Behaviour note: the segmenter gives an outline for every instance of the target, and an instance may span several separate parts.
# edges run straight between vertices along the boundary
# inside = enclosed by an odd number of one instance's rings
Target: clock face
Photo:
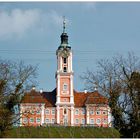
[[[68,50],[64,48],[61,52],[60,54],[62,57],[67,58],[69,55],[69,51]]]

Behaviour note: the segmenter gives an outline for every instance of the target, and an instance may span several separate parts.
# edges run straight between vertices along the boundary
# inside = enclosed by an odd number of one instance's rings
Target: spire
[[[66,24],[65,17],[64,15],[63,17],[63,33],[65,33]]]
[[[63,33],[61,35],[61,44],[68,44],[68,36],[65,30],[66,26],[66,23],[65,16],[63,16]]]

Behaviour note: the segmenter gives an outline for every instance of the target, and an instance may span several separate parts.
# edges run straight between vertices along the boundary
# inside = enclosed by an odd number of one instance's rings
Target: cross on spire
[[[63,33],[65,33],[66,23],[65,16],[63,16]]]

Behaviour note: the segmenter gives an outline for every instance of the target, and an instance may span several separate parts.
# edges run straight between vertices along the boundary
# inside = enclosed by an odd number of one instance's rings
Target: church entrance
[[[67,126],[68,124],[68,112],[67,107],[64,107],[64,111],[63,120],[64,126]]]

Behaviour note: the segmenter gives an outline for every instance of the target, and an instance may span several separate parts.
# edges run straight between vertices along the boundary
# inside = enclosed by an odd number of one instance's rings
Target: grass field
[[[104,128],[86,127],[59,127],[50,126],[46,127],[24,127],[14,128],[7,132],[6,136],[4,137],[9,138],[119,138],[120,136],[119,132],[113,128]]]

